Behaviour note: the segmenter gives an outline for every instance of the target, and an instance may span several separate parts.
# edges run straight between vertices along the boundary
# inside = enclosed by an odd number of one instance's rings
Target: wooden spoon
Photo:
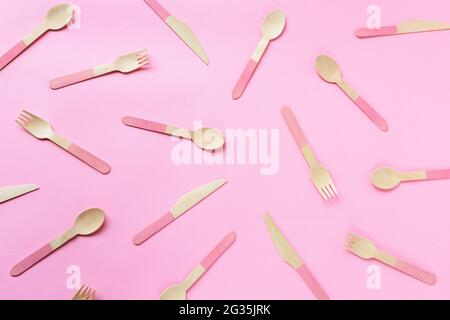
[[[399,172],[394,169],[385,167],[376,170],[372,175],[372,182],[374,186],[380,189],[385,190],[390,190],[396,188],[401,182],[412,181],[437,180],[442,179],[450,179],[450,170],[430,170],[426,171],[404,172]]]
[[[85,211],[77,217],[73,226],[61,236],[60,236],[44,246],[17,264],[11,269],[10,274],[12,276],[18,276],[57,249],[78,235],[87,236],[95,233],[103,225],[105,218],[105,213],[100,209],[93,208]]]

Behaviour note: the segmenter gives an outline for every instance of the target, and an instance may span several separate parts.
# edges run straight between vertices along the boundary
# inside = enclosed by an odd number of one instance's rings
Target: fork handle
[[[306,137],[303,132],[294,114],[290,108],[286,106],[284,107],[283,107],[281,112],[286,123],[295,141],[299,147],[300,148],[302,148],[308,145],[308,143]]]
[[[435,275],[424,270],[407,262],[397,259],[395,265],[394,263],[394,268],[419,280],[429,285],[433,285],[436,284],[437,280]]]
[[[91,79],[97,76],[94,70],[95,69],[89,69],[83,71],[71,74],[70,74],[51,80],[49,84],[50,88],[56,90],[70,85]]]
[[[317,299],[322,300],[329,300],[328,296],[323,289],[316,279],[312,274],[306,265],[302,265],[301,267],[297,269],[297,272],[313,293],[316,297]]]
[[[426,179],[429,180],[449,179],[450,179],[450,170],[429,170],[431,171],[426,171]]]
[[[0,57],[0,70],[1,70],[11,62],[23,52],[27,47],[27,46],[24,41],[21,41],[7,51],[4,55]]]
[[[111,168],[107,163],[83,149],[75,144],[72,143],[66,150],[73,155],[93,168],[103,174],[108,174],[111,170]]]

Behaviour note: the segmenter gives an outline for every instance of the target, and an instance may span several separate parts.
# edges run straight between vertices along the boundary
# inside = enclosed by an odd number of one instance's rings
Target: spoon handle
[[[446,170],[432,170],[426,171],[426,179],[429,180],[449,179],[450,179],[450,170],[448,169],[444,169]]]
[[[20,41],[2,56],[0,58],[0,70],[1,70],[11,62],[24,51],[27,47],[27,46],[24,41]]]
[[[18,276],[27,270],[47,256],[54,251],[54,250],[50,244],[46,244],[46,245],[36,251],[23,260],[18,263],[11,269],[10,274],[10,275],[15,277]]]
[[[231,232],[219,243],[201,263],[201,265],[205,270],[205,271],[209,269],[218,259],[234,242],[236,238],[236,234],[235,232]]]
[[[377,37],[382,36],[396,35],[398,32],[397,26],[385,26],[378,29],[360,28],[356,30],[355,35],[359,38]]]
[[[167,125],[151,121],[133,117],[129,116],[127,116],[122,118],[122,121],[125,125],[133,127],[160,133],[167,134],[166,130],[168,126]]]
[[[247,65],[234,88],[232,94],[233,99],[237,99],[241,97],[250,80],[256,69],[258,65],[258,62],[257,62],[252,59],[250,59]]]
[[[51,80],[49,84],[50,88],[56,90],[70,85],[91,79],[97,76],[94,71],[94,69],[88,69],[83,71],[66,75]]]

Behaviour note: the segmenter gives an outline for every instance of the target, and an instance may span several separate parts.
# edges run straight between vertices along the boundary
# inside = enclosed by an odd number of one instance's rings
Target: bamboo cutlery
[[[385,190],[391,190],[396,188],[400,183],[410,181],[440,180],[441,179],[450,179],[450,169],[440,170],[417,171],[405,172],[400,172],[392,168],[385,167],[377,169],[372,175],[372,182],[374,186],[380,189]]]
[[[44,34],[48,31],[55,31],[63,28],[71,22],[73,15],[73,7],[68,4],[58,4],[50,9],[41,25],[40,25],[31,33],[24,38],[0,58],[0,70],[1,70],[18,56],[34,42]]]
[[[75,73],[56,78],[50,81],[49,86],[55,90],[77,83],[101,76],[107,74],[114,72],[129,73],[146,66],[149,62],[148,50],[139,51],[120,56],[116,61],[110,64],[99,66]]]
[[[329,300],[328,296],[315,278],[294,249],[277,226],[270,215],[267,212],[265,215],[265,222],[269,232],[272,240],[279,254],[285,262],[289,264],[300,276],[318,300]]]
[[[167,11],[158,1],[154,0],[144,0],[155,12],[185,43],[187,45],[196,53],[205,64],[209,65],[209,60],[207,55],[200,42],[190,28],[184,23],[176,18]]]
[[[133,242],[135,245],[139,245],[165,227],[179,217],[198,203],[202,200],[207,197],[218,189],[227,182],[225,179],[220,179],[215,181],[214,181],[197,188],[180,197],[170,211],[164,215],[140,232],[133,238]]]
[[[95,290],[83,284],[73,297],[72,300],[94,300],[95,296]]]
[[[39,189],[39,186],[31,184],[29,185],[21,185],[5,187],[0,188],[0,204],[2,203],[21,196]]]
[[[231,232],[213,249],[207,257],[203,259],[201,263],[194,268],[192,272],[188,275],[182,283],[174,285],[164,290],[160,296],[160,300],[186,300],[187,292],[211,267],[235,241],[236,237],[235,232]]]
[[[375,29],[363,28],[357,29],[355,33],[357,37],[362,38],[374,37],[405,34],[410,33],[426,32],[435,31],[450,30],[450,24],[438,22],[427,20],[408,20],[397,25],[387,26],[383,26],[377,29],[376,27]]]
[[[306,138],[298,123],[296,118],[292,111],[289,107],[283,107],[281,111],[283,117],[295,141],[303,155],[310,168],[311,179],[314,185],[324,199],[327,200],[337,196],[338,193],[330,174],[318,161],[313,152],[312,149],[308,143]]]
[[[127,116],[121,119],[125,125],[133,127],[169,135],[186,139],[193,141],[195,145],[202,149],[211,151],[221,149],[225,142],[224,136],[218,129],[208,128],[201,128],[194,131],[189,130],[147,120],[129,116]]]
[[[316,60],[316,69],[321,78],[326,81],[330,83],[337,84],[346,94],[360,109],[380,130],[384,131],[388,131],[389,127],[386,121],[356,92],[343,78],[342,73],[337,63],[330,57],[325,55],[320,55]]]
[[[105,214],[101,209],[93,208],[94,209],[89,209],[83,212],[77,217],[73,226],[62,235],[47,244],[17,264],[11,269],[10,274],[12,276],[18,276],[46,257],[69,241],[77,236],[88,236],[99,230],[103,225],[105,218]]]
[[[364,259],[375,259],[396,269],[429,285],[434,285],[436,282],[436,276],[422,269],[407,262],[397,258],[385,252],[378,249],[373,242],[369,240],[354,234],[348,234],[345,244],[346,249],[358,256]]]
[[[48,122],[29,112],[23,110],[16,121],[21,126],[37,139],[44,140],[49,140],[56,144],[93,168],[101,173],[106,174],[110,172],[111,168],[108,164],[65,138],[56,134],[52,127]]]
[[[234,88],[232,95],[233,99],[237,99],[241,97],[246,87],[257,67],[269,44],[273,40],[279,37],[282,33],[285,27],[286,21],[285,14],[281,11],[271,11],[265,18],[261,27],[262,37],[242,74]]]

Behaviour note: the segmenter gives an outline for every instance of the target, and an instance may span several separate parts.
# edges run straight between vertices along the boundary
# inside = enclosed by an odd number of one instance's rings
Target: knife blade
[[[199,40],[190,28],[183,22],[179,20],[168,12],[157,0],[144,0],[155,12],[189,47],[196,53],[205,64],[209,65],[209,59]]]
[[[272,239],[276,247],[278,252],[285,262],[286,262],[293,268],[294,268],[317,299],[322,300],[329,300],[328,296],[319,283],[308,268],[301,259],[277,226],[271,217],[267,212],[265,216],[265,221]]]
[[[283,260],[289,264],[292,268],[297,269],[303,265],[303,262],[299,256],[282,233],[275,223],[270,215],[266,212],[265,218],[265,222],[268,229],[273,242],[279,254],[283,259]]]
[[[39,186],[30,184],[31,185],[21,185],[6,187],[0,188],[0,203],[2,203],[15,198],[39,189]]]
[[[214,181],[197,188],[191,191],[179,198],[169,212],[164,215],[140,232],[133,238],[133,244],[139,245],[165,227],[179,217],[198,203],[210,195],[227,182],[225,179],[219,179]]]
[[[450,25],[445,23],[437,22],[426,20],[411,20],[400,23],[397,27],[398,33],[409,33],[422,32],[433,31],[446,30],[450,29]]]

